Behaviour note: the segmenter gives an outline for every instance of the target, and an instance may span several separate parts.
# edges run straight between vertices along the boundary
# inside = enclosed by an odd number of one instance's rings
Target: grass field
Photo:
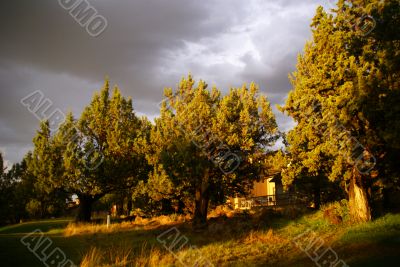
[[[345,221],[338,225],[332,225],[323,218],[323,213],[318,211],[293,220],[288,220],[283,217],[265,218],[255,218],[245,214],[237,217],[212,219],[208,231],[193,233],[188,222],[170,219],[158,220],[148,220],[143,222],[114,224],[108,229],[103,225],[71,225],[68,220],[51,220],[31,222],[0,228],[0,266],[25,267],[45,266],[21,241],[22,237],[38,228],[52,241],[51,248],[59,247],[71,261],[80,266],[182,266],[182,262],[189,267],[201,258],[200,262],[210,262],[216,266],[318,266],[307,256],[306,252],[312,255],[315,246],[304,251],[311,237],[322,244],[320,251],[330,248],[336,253],[337,257],[350,266],[399,266],[400,258],[400,215],[388,214],[372,222],[354,225]],[[171,254],[165,247],[171,247],[175,234],[188,244],[181,249],[176,249]],[[157,239],[166,242],[164,247]],[[167,230],[171,231],[161,236]]]

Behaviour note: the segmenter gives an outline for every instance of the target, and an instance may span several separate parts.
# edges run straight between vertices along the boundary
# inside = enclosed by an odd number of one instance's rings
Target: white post
[[[110,215],[107,215],[107,228],[109,228],[110,224]]]

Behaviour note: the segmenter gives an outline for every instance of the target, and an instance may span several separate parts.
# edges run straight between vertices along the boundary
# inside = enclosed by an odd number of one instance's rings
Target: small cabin
[[[245,197],[237,197],[233,199],[234,207],[236,209],[249,209],[255,206],[274,206],[279,205],[281,201],[281,197],[285,194],[283,190],[283,186],[281,181],[281,177],[278,173],[277,174],[266,177],[263,181],[255,182],[249,196]]]

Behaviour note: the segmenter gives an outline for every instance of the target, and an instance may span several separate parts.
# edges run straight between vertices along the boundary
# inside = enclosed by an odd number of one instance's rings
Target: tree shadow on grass
[[[257,242],[258,238],[268,241],[268,230],[277,231],[288,225],[292,220],[269,211],[259,216],[251,216],[245,212],[230,218],[223,216],[209,219],[209,229],[194,233],[190,221],[165,224],[155,221],[148,221],[142,224],[137,224],[130,222],[112,225],[108,231],[104,223],[75,227],[87,227],[87,232],[78,232],[69,236],[65,235],[65,229],[58,233],[52,232],[56,224],[48,223],[38,223],[23,227],[16,231],[21,233],[39,227],[53,242],[53,247],[58,247],[77,265],[92,248],[98,248],[102,253],[112,255],[128,249],[134,257],[146,254],[150,254],[152,250],[156,249],[167,255],[172,250],[178,252],[176,244],[172,247],[173,242],[180,240],[177,244],[182,246],[182,241],[186,242],[184,250],[194,246],[202,251],[212,248],[223,249],[226,245],[228,250],[220,253],[229,253],[236,249],[233,244],[238,244],[242,242]],[[16,236],[10,239],[16,248],[8,252],[11,258],[18,257],[12,253],[27,252],[27,257],[10,260],[13,266],[30,266],[34,261],[32,256],[20,243],[21,236]],[[231,252],[238,254],[237,261],[241,260],[240,252]],[[262,236],[256,236],[258,232],[263,232]],[[67,222],[56,227],[64,227]],[[95,228],[94,232],[90,231],[91,226]],[[246,259],[249,263],[252,259]]]

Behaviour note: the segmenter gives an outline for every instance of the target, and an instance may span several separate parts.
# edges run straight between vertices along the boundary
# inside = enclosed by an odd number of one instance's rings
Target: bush
[[[35,218],[39,216],[41,212],[42,206],[41,208],[41,203],[37,200],[35,199],[31,199],[26,205],[26,210],[30,216],[30,217]]]
[[[325,218],[329,219],[332,223],[337,224],[337,220],[340,218],[341,221],[346,222],[350,220],[348,202],[345,198],[340,201],[338,201],[325,205],[320,209],[323,211],[324,215]]]

